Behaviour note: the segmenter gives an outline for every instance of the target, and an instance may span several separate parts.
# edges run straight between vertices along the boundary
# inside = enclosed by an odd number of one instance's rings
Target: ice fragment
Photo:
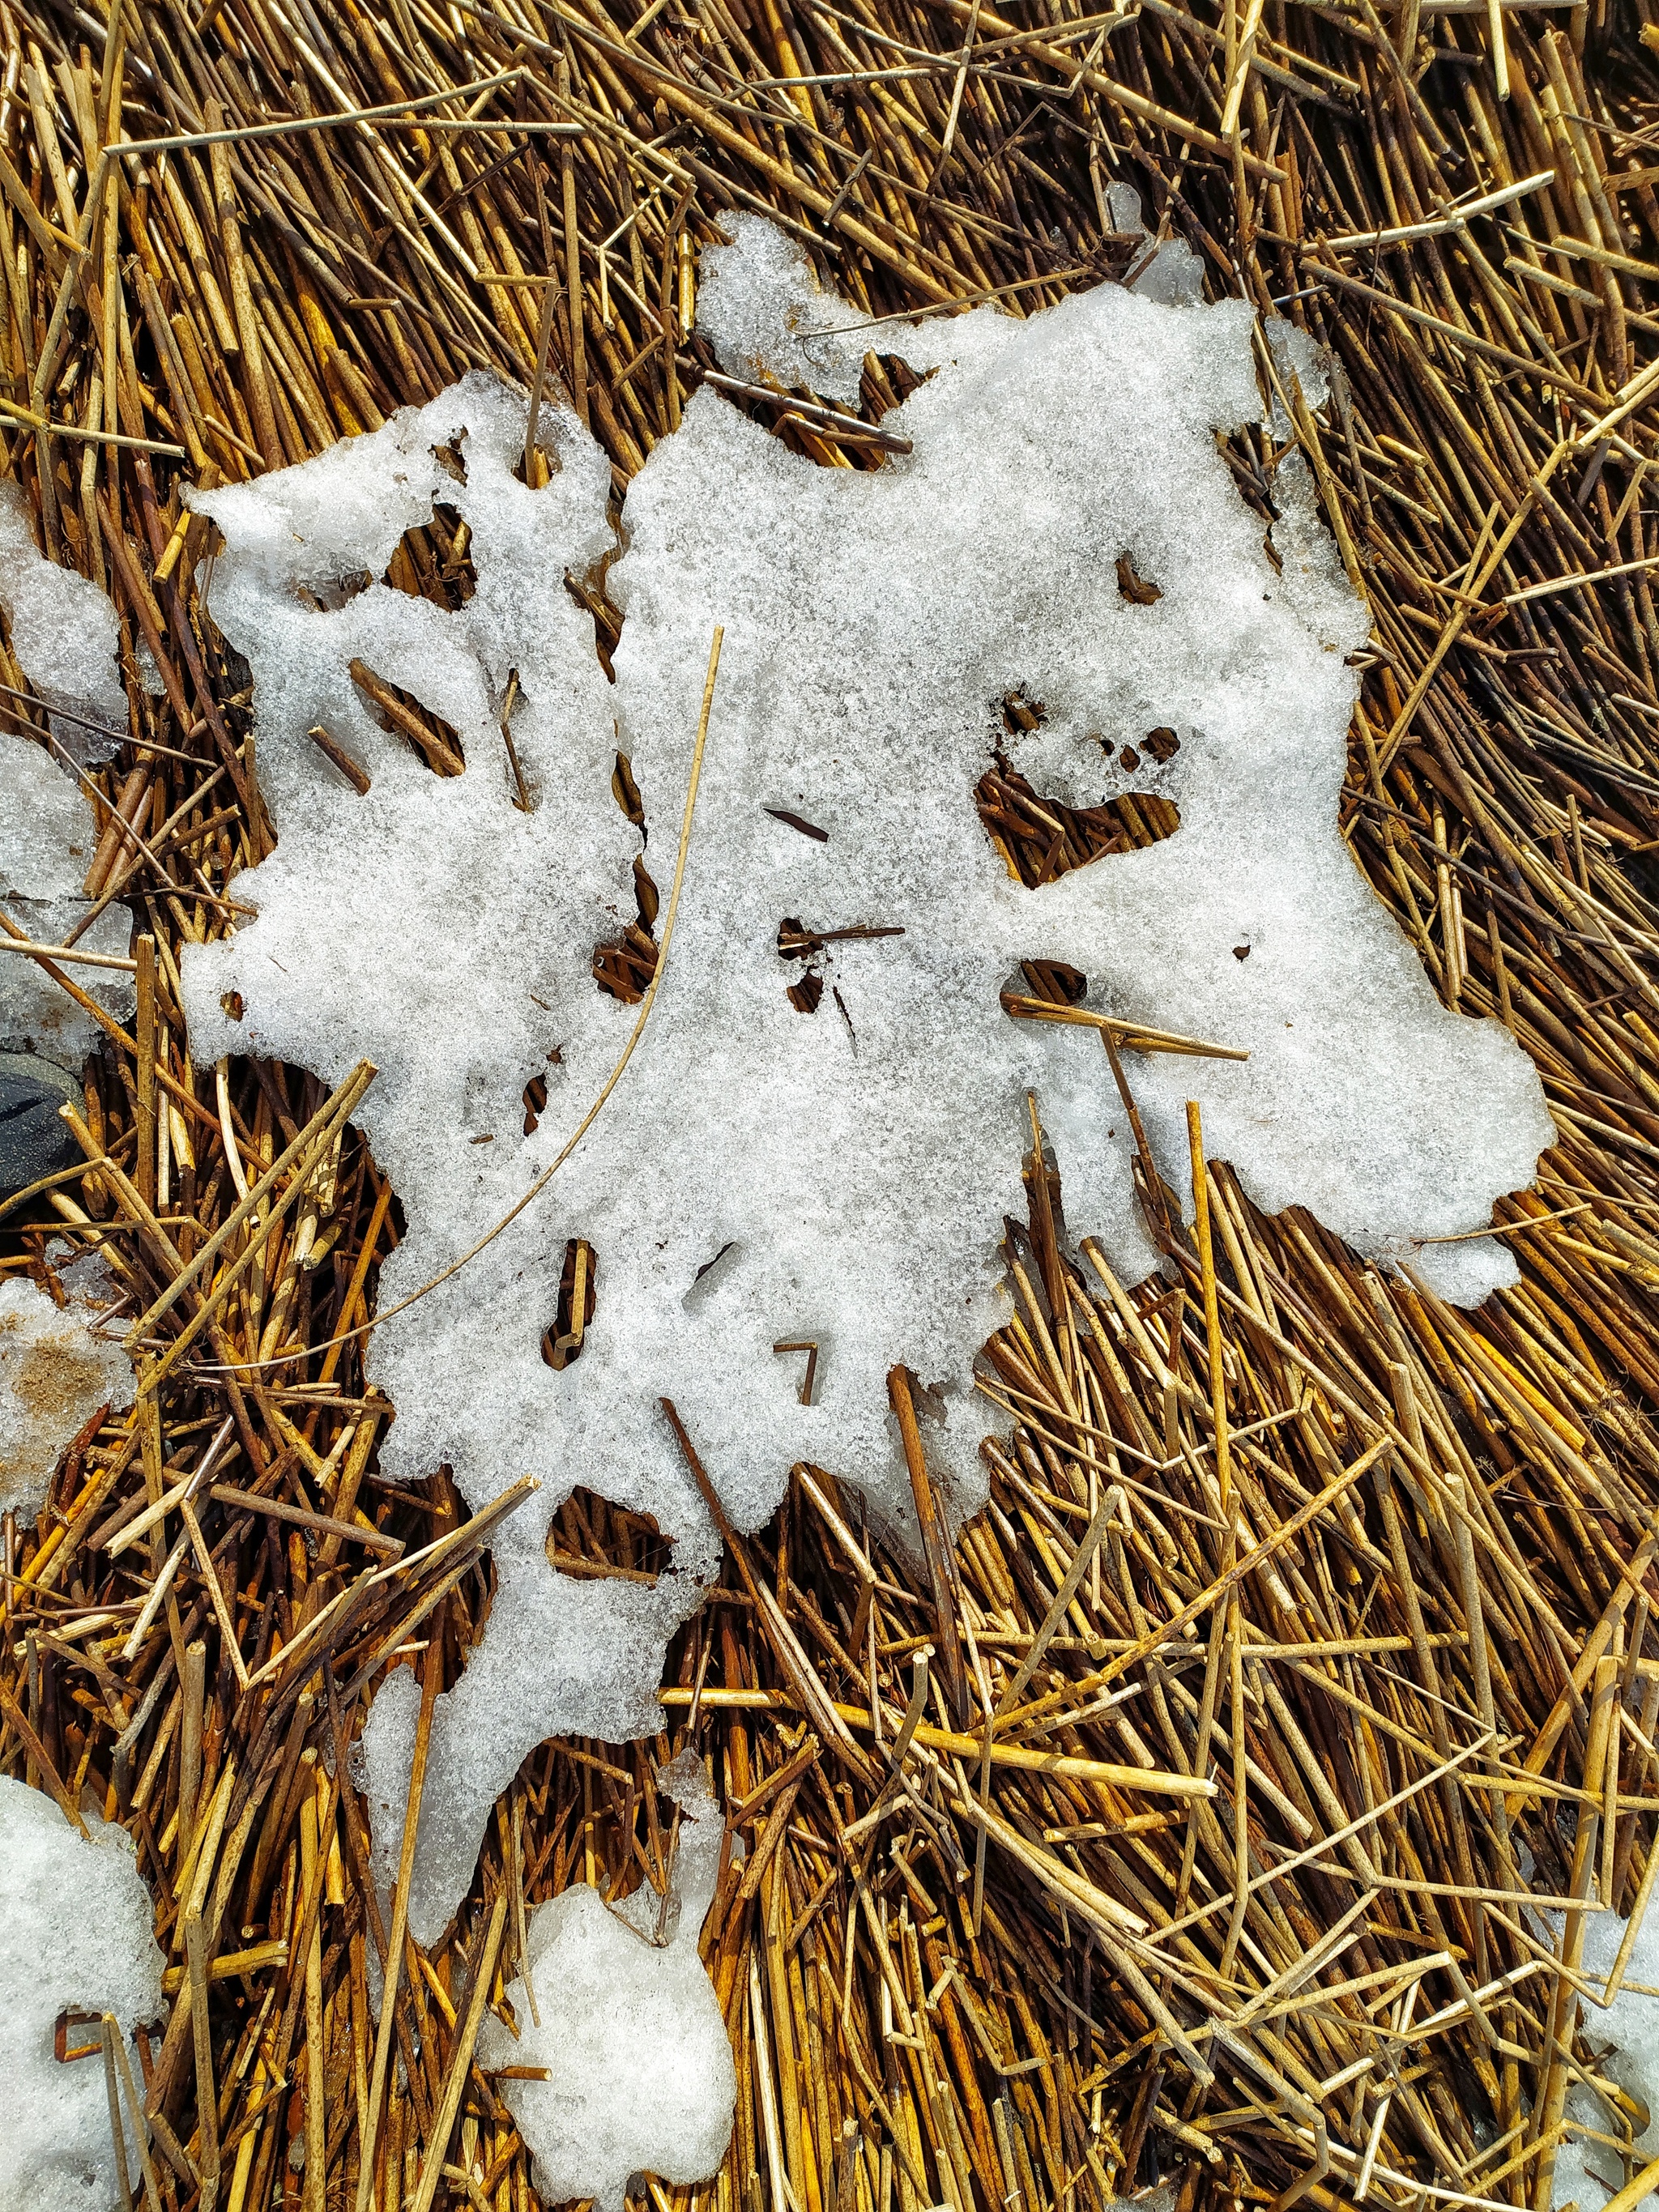
[[[1649,1993],[1659,1982],[1659,1921],[1646,1916],[1626,1966],[1625,1981],[1641,1988],[1622,1987],[1610,2008],[1587,2002],[1583,2008],[1583,2026],[1593,2047],[1613,2046],[1595,2070],[1624,2091],[1650,2115],[1649,2124],[1634,2136],[1637,2170],[1659,2155],[1659,2000]],[[1605,2109],[1598,2094],[1580,2081],[1570,2091],[1565,2115],[1569,2130],[1559,2147],[1553,2177],[1553,2205],[1559,2209],[1576,2202],[1581,2212],[1590,2212],[1624,2186],[1626,2176],[1620,2158],[1592,2136],[1571,2133],[1574,2122],[1601,2134],[1623,2131],[1629,2117]],[[1624,1917],[1611,1912],[1591,1915],[1585,1919],[1582,1972],[1589,1985],[1606,1984],[1627,1929]],[[1561,1915],[1540,1915],[1559,1942]]]
[[[38,943],[61,942],[89,911],[82,890],[98,843],[97,825],[82,784],[44,744],[7,729],[0,732],[0,901],[14,924]],[[69,623],[95,633],[104,627],[96,601],[113,627],[113,608],[93,584],[44,561],[33,550],[15,484],[0,483],[0,598],[11,611],[14,644],[36,689],[50,698],[60,696],[38,672],[46,667],[64,673],[82,665],[57,629]],[[0,953],[0,1045],[29,1045],[76,1073],[99,1033],[97,1024],[28,957]],[[132,983],[119,974],[80,967],[72,971],[79,986],[122,1020],[131,1012]],[[131,931],[126,909],[112,904],[85,929],[79,941],[88,951],[125,955]],[[54,715],[53,732],[71,750],[72,726]],[[115,695],[124,722],[126,708],[117,680]],[[27,615],[20,640],[18,609]]]
[[[114,606],[97,585],[42,556],[36,546],[22,487],[13,480],[0,483],[0,602],[7,615],[13,653],[32,687],[48,705],[68,711],[53,720],[54,734],[76,758],[87,764],[111,757],[128,726],[127,703],[118,661],[119,628]],[[114,732],[113,738],[67,719],[70,713]]]
[[[522,1977],[507,1992],[520,2028],[516,2042],[502,2021],[486,2014],[478,2047],[482,2066],[545,2067],[547,2081],[503,2080],[499,2090],[532,2155],[535,2185],[549,2204],[592,2197],[600,2212],[621,2212],[631,2175],[648,2171],[672,2185],[695,2184],[716,2172],[729,2139],[737,2091],[732,2056],[714,1991],[699,1957],[698,1934],[714,1893],[725,1824],[696,1753],[687,1751],[658,1774],[659,1785],[682,1808],[670,1889],[663,1897],[647,1882],[613,1907],[587,1884],[574,1885],[536,1909],[528,1927],[527,1964],[541,2025],[532,2025],[530,1993]]]
[[[118,2201],[117,2170],[104,2064],[98,2054],[61,2063],[54,2055],[54,2025],[66,2008],[94,2019],[67,2032],[70,2049],[99,2042],[98,2014],[112,2013],[123,2035],[162,2015],[162,1955],[154,1939],[151,1900],[137,1869],[133,1843],[117,1825],[89,1820],[90,1839],[77,1835],[52,1799],[15,1779],[0,1777],[0,2082],[3,2082],[3,2118],[0,2119],[0,2212],[112,2212]],[[137,2142],[124,2106],[129,2173],[136,2181],[139,2170]]]

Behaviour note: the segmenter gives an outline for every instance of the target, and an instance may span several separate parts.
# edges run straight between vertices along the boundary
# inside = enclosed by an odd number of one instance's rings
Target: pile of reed
[[[988,1443],[991,1503],[958,1529],[933,1487],[909,1377],[890,1381],[927,1541],[921,1562],[892,1556],[823,1470],[799,1468],[763,1535],[732,1540],[723,1583],[672,1651],[654,1743],[545,1747],[493,1821],[471,1898],[430,1953],[410,1946],[383,2092],[371,2056],[368,1954],[388,1936],[367,1875],[364,1817],[342,1755],[386,1665],[412,1659],[432,1687],[452,1681],[490,1597],[488,1516],[467,1519],[447,1476],[393,1490],[357,1343],[309,1352],[371,1314],[396,1194],[354,1134],[323,1206],[240,1212],[227,1261],[263,1239],[221,1296],[203,1276],[163,1329],[200,1304],[218,1362],[292,1353],[270,1381],[181,1366],[69,1452],[33,1528],[7,1522],[0,1767],[124,1822],[155,1899],[174,2007],[165,2033],[138,2040],[150,2212],[435,2203],[523,2212],[535,2191],[500,2081],[474,2065],[459,2023],[488,1946],[499,2003],[517,1958],[518,1907],[579,1882],[665,1881],[661,1761],[689,1740],[708,1759],[744,1840],[723,1875],[703,1947],[738,2059],[739,2102],[718,2178],[695,2190],[642,2182],[654,2212],[1082,2212],[1161,2180],[1184,2211],[1242,2202],[1547,2206],[1570,2125],[1594,2145],[1625,2212],[1656,2179],[1632,2148],[1644,2117],[1609,2082],[1583,1971],[1591,1912],[1644,1911],[1655,1867],[1659,1638],[1659,631],[1650,583],[1659,333],[1659,11],[1652,0],[44,0],[0,9],[1,466],[24,487],[45,550],[110,591],[122,616],[131,727],[100,783],[100,892],[129,903],[139,981],[88,1066],[85,1169],[12,1208],[4,1264],[51,1287],[52,1239],[103,1252],[145,1308],[325,1109],[307,1072],[252,1060],[193,1070],[178,1006],[176,952],[235,915],[235,879],[272,837],[251,772],[246,668],[226,649],[195,586],[204,544],[180,487],[246,477],[382,421],[477,365],[553,381],[604,442],[619,493],[714,363],[693,331],[698,254],[730,209],[763,210],[808,245],[828,281],[878,314],[990,299],[1018,315],[1128,264],[1110,185],[1198,253],[1212,294],[1238,293],[1307,328],[1334,363],[1330,404],[1316,410],[1292,380],[1279,398],[1373,629],[1344,801],[1345,835],[1448,1002],[1498,1016],[1540,1068],[1560,1140],[1506,1202],[1522,1280],[1474,1315],[1382,1276],[1297,1212],[1264,1218],[1224,1162],[1184,1226],[1146,1159],[1163,1277],[1139,1290],[1068,1231],[1033,1103],[1027,1223],[1008,1226],[1013,1316],[979,1363],[1007,1441]],[[994,770],[980,787],[988,831],[1027,883],[1168,832],[1146,814],[1080,817]],[[150,1603],[161,1552],[119,1532],[229,1425],[235,1464],[164,1601]],[[831,466],[880,465],[884,445],[802,394],[734,395],[795,449]],[[650,1533],[579,1493],[555,1533],[567,1565],[647,1571]],[[636,996],[649,978],[655,896],[595,963],[603,986]],[[412,532],[392,570],[406,589],[457,589],[453,545]],[[1246,431],[1225,452],[1243,496],[1269,520],[1278,448]],[[904,385],[902,364],[872,356],[861,406],[871,426]],[[44,720],[8,650],[9,724]],[[610,649],[603,579],[570,579]],[[1075,979],[1027,975],[1034,999],[1065,1002]]]

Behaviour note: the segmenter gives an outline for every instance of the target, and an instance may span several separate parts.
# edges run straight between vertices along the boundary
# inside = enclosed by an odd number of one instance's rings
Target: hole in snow
[[[1087,975],[1067,963],[1044,959],[1023,959],[1018,970],[1027,994],[1052,1004],[1071,1006],[1081,1003],[1087,993]],[[1004,1000],[1010,994],[1005,990]]]
[[[1118,556],[1115,564],[1118,589],[1121,598],[1129,603],[1143,605],[1153,604],[1162,598],[1162,591],[1156,582],[1144,577],[1139,573],[1132,553],[1127,550]]]
[[[53,2056],[59,2063],[70,2063],[94,2056],[102,2051],[101,2036],[95,2033],[89,2035],[88,2032],[100,2029],[100,2014],[68,2008],[59,2014],[54,2026]]]
[[[610,683],[617,681],[611,657],[620,640],[623,616],[609,596],[606,580],[611,563],[620,549],[612,547],[586,570],[580,574],[567,568],[563,575],[566,590],[574,601],[588,613],[593,621],[596,654]]]
[[[592,1318],[596,1303],[596,1260],[591,1246],[585,1240],[572,1238],[566,1244],[554,1321],[542,1334],[541,1350],[544,1361],[556,1371],[562,1371],[582,1354],[586,1330]]]
[[[523,1133],[527,1136],[534,1133],[538,1125],[538,1117],[545,1109],[547,1103],[547,1086],[544,1078],[538,1073],[531,1078],[522,1093],[524,1109]]]
[[[645,817],[642,799],[632,772],[631,760],[628,755],[618,750],[611,787],[618,806],[630,823],[642,830],[645,827]]]
[[[556,447],[538,441],[530,456],[530,465],[526,471],[525,453],[521,450],[514,462],[511,473],[514,480],[535,490],[545,488],[554,475],[561,472],[562,462]],[[544,410],[538,420],[538,428],[546,428],[549,417]]]
[[[884,466],[890,457],[889,447],[861,435],[859,424],[881,435],[882,417],[898,407],[935,372],[919,374],[897,356],[866,356],[857,403],[822,396],[804,384],[776,388],[775,396],[759,397],[763,387],[757,384],[740,391],[720,386],[722,397],[789,449],[823,467],[872,470]]]
[[[868,419],[878,420],[883,414],[901,404],[937,374],[934,368],[918,371],[899,355],[866,355],[860,379],[860,413]]]
[[[799,1013],[811,1014],[816,1013],[822,997],[823,987],[823,979],[817,973],[809,970],[798,981],[787,987],[786,994],[789,1003]]]
[[[653,933],[659,907],[659,889],[639,854],[632,863],[637,918],[617,935],[596,945],[592,972],[601,990],[627,1004],[639,1003],[654,973],[659,949]],[[624,816],[646,836],[645,809],[629,755],[617,751],[611,782],[612,794]]]
[[[368,588],[374,581],[372,573],[367,568],[350,572],[337,579],[311,586],[295,583],[293,587],[295,594],[304,605],[317,611],[335,611]]]
[[[694,1310],[730,1271],[740,1248],[736,1240],[727,1240],[699,1267],[682,1301],[685,1310]]]
[[[470,556],[471,528],[453,507],[437,501],[429,525],[414,526],[404,532],[385,572],[384,583],[412,597],[422,599],[447,611],[456,611],[471,599],[477,588],[477,573]]]
[[[447,442],[434,445],[429,449],[433,458],[439,466],[458,483],[465,486],[469,480],[463,449],[467,433],[464,426]]]
[[[1164,842],[1180,827],[1179,811],[1172,801],[1152,793],[1127,793],[1098,806],[1079,809],[1038,794],[1028,781],[1000,754],[975,789],[975,804],[981,821],[1012,876],[1029,888],[1037,888],[1109,854],[1126,852]],[[1124,767],[1139,765],[1127,748]]]
[[[613,1505],[589,1489],[577,1488],[554,1513],[546,1541],[547,1556],[556,1571],[581,1577],[628,1580],[651,1586],[671,1564],[673,1547],[652,1516]]]
[[[1048,720],[1048,709],[1042,701],[1030,698],[1022,685],[1002,695],[1000,709],[1003,727],[1011,736],[1028,733],[1044,726]]]
[[[1147,732],[1142,742],[1143,746],[1160,765],[1166,764],[1180,749],[1180,740],[1174,730],[1165,726],[1160,726]]]
[[[659,903],[657,888],[641,856],[635,856],[633,869],[638,920],[627,925],[618,935],[602,942],[595,947],[592,972],[600,989],[625,1004],[638,1004],[655,972],[659,950],[653,930]]]
[[[349,662],[351,678],[369,705],[371,714],[382,728],[405,739],[418,758],[441,776],[458,775],[465,770],[465,758],[460,736],[452,725],[422,707],[412,696],[387,682],[359,658]]]

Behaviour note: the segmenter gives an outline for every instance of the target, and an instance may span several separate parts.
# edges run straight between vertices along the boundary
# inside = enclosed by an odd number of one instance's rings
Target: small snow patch
[[[118,2184],[104,2064],[97,2055],[60,2063],[54,2056],[54,2027],[63,2011],[114,2016],[122,2036],[162,2016],[162,1956],[153,1936],[151,1901],[137,1869],[133,1843],[117,1825],[91,1821],[89,1839],[78,1837],[52,1799],[15,1779],[0,1777],[0,2082],[3,2082],[3,2123],[0,2124],[0,2212],[114,2212]],[[128,2121],[126,2150],[130,2174],[139,2172],[137,2139]],[[98,2041],[96,2025],[76,2032],[76,2045]],[[129,2051],[129,2069],[137,2076],[137,2057]]]
[[[530,1920],[525,1974],[507,1992],[520,2031],[516,2040],[502,2021],[487,2015],[477,2046],[482,2067],[545,2068],[546,2081],[507,2078],[498,2088],[532,2155],[534,2185],[549,2204],[592,2197],[599,2212],[621,2212],[631,2175],[649,2171],[673,2186],[703,2181],[718,2169],[730,2136],[737,2090],[732,2056],[715,1993],[698,1956],[698,1934],[716,1889],[725,1823],[696,1753],[687,1751],[658,1774],[659,1785],[682,1808],[669,1888],[662,1896],[647,1882],[613,1907],[584,1883],[538,1906]]]

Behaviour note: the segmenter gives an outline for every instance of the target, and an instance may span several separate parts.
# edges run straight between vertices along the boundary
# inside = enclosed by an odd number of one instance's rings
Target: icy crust
[[[15,1779],[0,1777],[0,2083],[3,2083],[3,2118],[0,2119],[0,2212],[112,2212],[119,2195],[104,2064],[97,2056],[61,2064],[53,2055],[54,2027],[62,2010],[113,2014],[124,2036],[162,2017],[162,1955],[153,1937],[151,1900],[137,1866],[133,1844],[118,1826],[90,1820],[91,1840],[78,1836],[51,1798]],[[137,2143],[124,2103],[129,2172],[139,2174]],[[98,2041],[96,2022],[71,2031],[71,2045]],[[129,2066],[137,2076],[137,2061],[129,2046]]]
[[[533,2025],[530,1991],[521,1978],[507,1992],[519,2029],[517,2040],[501,2021],[487,2013],[477,2046],[482,2067],[545,2066],[548,2081],[502,2080],[499,2091],[532,2155],[535,2186],[549,2204],[592,2197],[599,2212],[621,2212],[631,2176],[646,2171],[676,2186],[707,2179],[718,2169],[730,2136],[737,2091],[733,2059],[715,1993],[699,1957],[698,1935],[715,1892],[725,1824],[696,1755],[687,1751],[659,1774],[659,1784],[682,1808],[668,1893],[661,1898],[648,1882],[611,1907],[587,1884],[575,1885],[536,1909],[530,1922],[526,1959],[541,2025]]]
[[[13,1510],[26,1522],[38,1515],[60,1458],[94,1413],[106,1405],[125,1411],[133,1401],[134,1377],[126,1353],[88,1326],[99,1309],[74,1301],[61,1310],[49,1294],[25,1279],[14,1278],[0,1285],[0,1513]]]
[[[21,486],[10,480],[0,483],[0,604],[7,616],[12,650],[30,683],[47,704],[107,726],[114,737],[54,717],[54,733],[75,757],[87,764],[111,757],[128,726],[127,702],[118,665],[119,625],[114,606],[97,584],[46,559],[37,548]]]
[[[535,1743],[560,1730],[616,1739],[654,1730],[660,1652],[718,1553],[658,1403],[673,1399],[738,1526],[760,1525],[799,1457],[855,1479],[889,1521],[909,1510],[884,1381],[896,1358],[942,1390],[928,1450],[969,1511],[981,1497],[970,1355],[1004,1315],[994,1250],[1002,1215],[1018,1208],[1026,1088],[1036,1088],[1065,1179],[1068,1219],[1137,1279],[1154,1264],[1133,1201],[1127,1130],[1094,1037],[1006,1019],[998,996],[1024,957],[1070,961],[1098,1010],[1249,1048],[1249,1062],[1133,1058],[1132,1079],[1166,1176],[1185,1182],[1184,1100],[1202,1100],[1207,1144],[1270,1211],[1299,1200],[1364,1251],[1449,1270],[1472,1298],[1509,1264],[1480,1245],[1416,1245],[1485,1227],[1496,1194],[1527,1183],[1553,1133],[1534,1073],[1504,1029],[1448,1012],[1337,834],[1336,814],[1364,613],[1340,576],[1298,462],[1279,470],[1275,568],[1214,440],[1260,412],[1245,306],[1166,306],[1109,285],[1022,322],[991,312],[884,330],[879,343],[938,372],[889,421],[915,447],[874,472],[816,469],[705,388],[629,489],[611,592],[627,614],[610,692],[562,577],[605,546],[604,458],[568,415],[554,418],[562,468],[534,495],[511,479],[523,404],[480,378],[311,464],[201,499],[225,534],[214,612],[255,672],[261,768],[282,842],[238,889],[261,913],[230,942],[184,951],[184,995],[198,1061],[251,1048],[341,1076],[363,1054],[380,1067],[361,1118],[404,1205],[409,1232],[382,1276],[382,1306],[429,1280],[509,1209],[595,1097],[633,1017],[594,990],[590,950],[631,907],[631,838],[608,795],[613,746],[629,751],[654,830],[649,865],[666,889],[713,627],[726,635],[678,938],[645,1042],[595,1128],[542,1198],[457,1279],[373,1338],[368,1372],[398,1407],[385,1464],[410,1479],[447,1460],[475,1507],[529,1470],[544,1484],[498,1538],[493,1614],[461,1683],[438,1703],[410,1925],[430,1942],[468,1883],[488,1808]],[[975,815],[971,790],[1000,740],[1040,790],[1080,804],[1158,788],[1181,810],[1176,835],[1029,892],[1010,879]],[[556,1577],[543,1548],[551,1510],[578,1482],[655,1520],[678,1548],[656,1588]],[[775,232],[748,224],[706,267],[703,305],[716,331],[831,313]],[[477,594],[453,614],[375,585],[335,605],[353,571],[375,573],[438,496],[471,524]],[[346,675],[354,653],[457,726],[468,769],[441,781],[369,720]],[[414,1682],[394,1676],[374,1705],[365,1746],[381,1878],[395,1867],[414,1719]],[[598,1301],[580,1358],[556,1374],[539,1357],[570,1237],[597,1255]],[[829,940],[805,964],[823,986],[810,1016],[785,995],[805,966],[778,955],[780,924],[903,933]],[[516,811],[495,715],[514,666],[526,694],[512,728],[539,805]],[[321,720],[374,780],[360,799],[304,733]],[[1005,738],[999,702],[1022,687],[1048,720],[1018,745]],[[1181,738],[1167,767],[1121,758],[1158,727]],[[1162,596],[1133,605],[1116,580],[1122,553]],[[805,1355],[775,1345],[818,1345],[817,1402],[798,1403]],[[527,1139],[520,1092],[539,1073],[549,1102]],[[432,455],[465,430],[464,487]]]
[[[102,1034],[99,1024],[27,957],[0,954],[0,1049],[33,1050],[78,1076]],[[90,902],[83,898],[36,900],[16,897],[4,902],[8,916],[37,944],[60,944],[85,920]],[[123,972],[65,965],[78,986],[122,1024],[131,1023],[137,995],[131,976]],[[131,918],[126,907],[112,902],[80,934],[76,943],[87,951],[124,958],[131,951]],[[0,748],[25,742],[0,732]]]
[[[1633,2138],[1637,2171],[1659,2155],[1659,2002],[1650,1992],[1659,1982],[1659,1923],[1645,1916],[1626,1966],[1626,1982],[1640,1987],[1622,1987],[1609,2008],[1590,2001],[1582,2006],[1583,2027],[1592,2049],[1605,2051],[1594,2069],[1650,2114],[1650,2124]],[[1590,2212],[1626,2184],[1622,2161],[1615,2152],[1596,2142],[1595,2133],[1573,2134],[1574,2124],[1604,2135],[1622,2124],[1629,2113],[1611,2115],[1598,2094],[1580,2080],[1569,2092],[1566,2112],[1569,2130],[1558,2148],[1553,2179],[1553,2205],[1560,2212],[1575,2203],[1582,2212]],[[1582,1972],[1589,1985],[1606,1985],[1626,1932],[1627,1922],[1614,1912],[1604,1912],[1586,1917]],[[1543,1933],[1559,1940],[1561,1915],[1533,1916]]]
[[[865,354],[872,343],[867,317],[832,294],[821,290],[805,256],[778,227],[760,217],[724,216],[721,226],[735,241],[730,246],[706,246],[700,257],[697,327],[714,343],[724,367],[732,374],[770,379],[787,387],[804,386],[833,399],[857,400]],[[902,325],[908,343],[921,326],[908,321]]]
[[[77,897],[98,842],[91,807],[82,789],[54,761],[45,745],[9,732],[0,747],[0,895],[35,901]]]
[[[36,547],[21,488],[0,481],[0,605],[6,615],[13,654],[37,693],[49,703],[121,732],[127,726],[127,707],[118,663],[118,622],[113,605],[97,585],[45,559]],[[0,733],[0,897],[13,921],[37,942],[60,942],[84,919],[90,903],[81,894],[98,842],[97,826],[82,785],[44,745],[10,731]],[[30,959],[0,956],[0,1048],[30,1048],[77,1073],[100,1034],[97,1024]],[[108,758],[118,742],[57,714],[49,716],[53,735],[70,757],[84,763]],[[122,1021],[131,1016],[134,988],[127,978],[81,967],[72,971],[79,986]],[[88,951],[124,956],[131,934],[126,910],[112,905],[78,939]]]
[[[831,398],[856,403],[866,352],[897,354],[920,373],[995,350],[997,315],[872,319],[823,287],[800,246],[762,216],[726,212],[720,222],[731,243],[706,246],[701,256],[697,325],[729,373],[792,388],[803,386]],[[1154,245],[1144,229],[1139,195],[1127,185],[1109,185],[1108,201],[1117,230],[1139,240],[1129,289],[1140,296],[1172,307],[1194,304],[1201,295],[1202,265],[1183,241],[1169,238]]]

